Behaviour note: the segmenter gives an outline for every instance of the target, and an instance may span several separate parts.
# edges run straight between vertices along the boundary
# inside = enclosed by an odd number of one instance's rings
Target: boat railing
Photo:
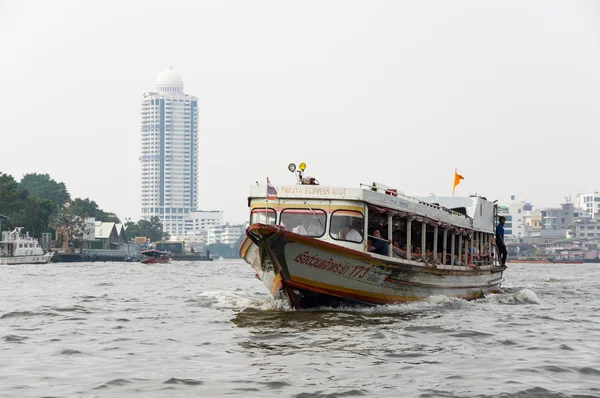
[[[387,195],[392,195],[396,197],[401,197],[410,201],[414,203],[423,205],[434,209],[439,210],[445,211],[453,215],[468,218],[470,218],[464,214],[457,212],[442,206],[422,201],[414,197],[409,196],[398,192],[387,187],[382,187],[375,185],[369,184],[365,184],[361,183],[360,186],[363,189],[368,188],[368,190],[379,192],[382,192]]]

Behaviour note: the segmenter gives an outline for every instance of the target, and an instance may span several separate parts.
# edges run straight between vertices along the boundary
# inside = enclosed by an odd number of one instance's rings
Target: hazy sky
[[[269,177],[274,185],[295,184],[294,176],[286,170],[288,162],[307,162],[307,172],[325,185],[350,186],[377,181],[413,195],[451,195],[454,167],[466,178],[457,189],[457,195],[477,193],[502,202],[512,194],[541,206],[558,205],[566,195],[600,188],[600,3],[596,1],[230,1],[24,1],[0,0],[0,170],[19,179],[25,172],[47,173],[66,184],[73,197],[91,197],[105,210],[136,219],[140,217],[140,108],[142,93],[154,90],[156,76],[170,64],[183,75],[185,92],[199,96],[199,208],[224,210],[226,222],[246,221],[248,186]]]

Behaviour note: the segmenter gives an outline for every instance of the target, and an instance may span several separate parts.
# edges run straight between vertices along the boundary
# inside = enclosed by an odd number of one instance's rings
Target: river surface
[[[281,302],[274,301],[248,265],[240,259],[147,266],[135,263],[94,263],[31,265],[0,267],[0,397],[360,397],[600,397],[600,264],[569,265],[511,264],[505,274],[504,293],[472,302],[435,296],[424,302],[340,311],[325,308],[314,311],[291,311]]]

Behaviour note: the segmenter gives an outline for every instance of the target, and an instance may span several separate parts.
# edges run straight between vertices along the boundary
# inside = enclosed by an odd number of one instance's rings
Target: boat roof
[[[373,190],[370,185],[362,184],[360,188],[353,188],[313,185],[276,186],[277,194],[277,200],[325,200],[358,201],[381,208],[396,210],[426,217],[460,227],[490,233],[494,232],[494,204],[485,198],[477,196],[461,197],[413,197],[388,190],[381,191],[377,189]],[[266,199],[266,185],[253,185],[250,190],[249,200],[256,199]]]

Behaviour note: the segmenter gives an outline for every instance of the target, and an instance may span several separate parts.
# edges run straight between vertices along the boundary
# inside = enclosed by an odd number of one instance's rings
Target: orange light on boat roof
[[[301,171],[304,171],[306,167],[306,164],[303,162],[299,164],[299,167]]]

